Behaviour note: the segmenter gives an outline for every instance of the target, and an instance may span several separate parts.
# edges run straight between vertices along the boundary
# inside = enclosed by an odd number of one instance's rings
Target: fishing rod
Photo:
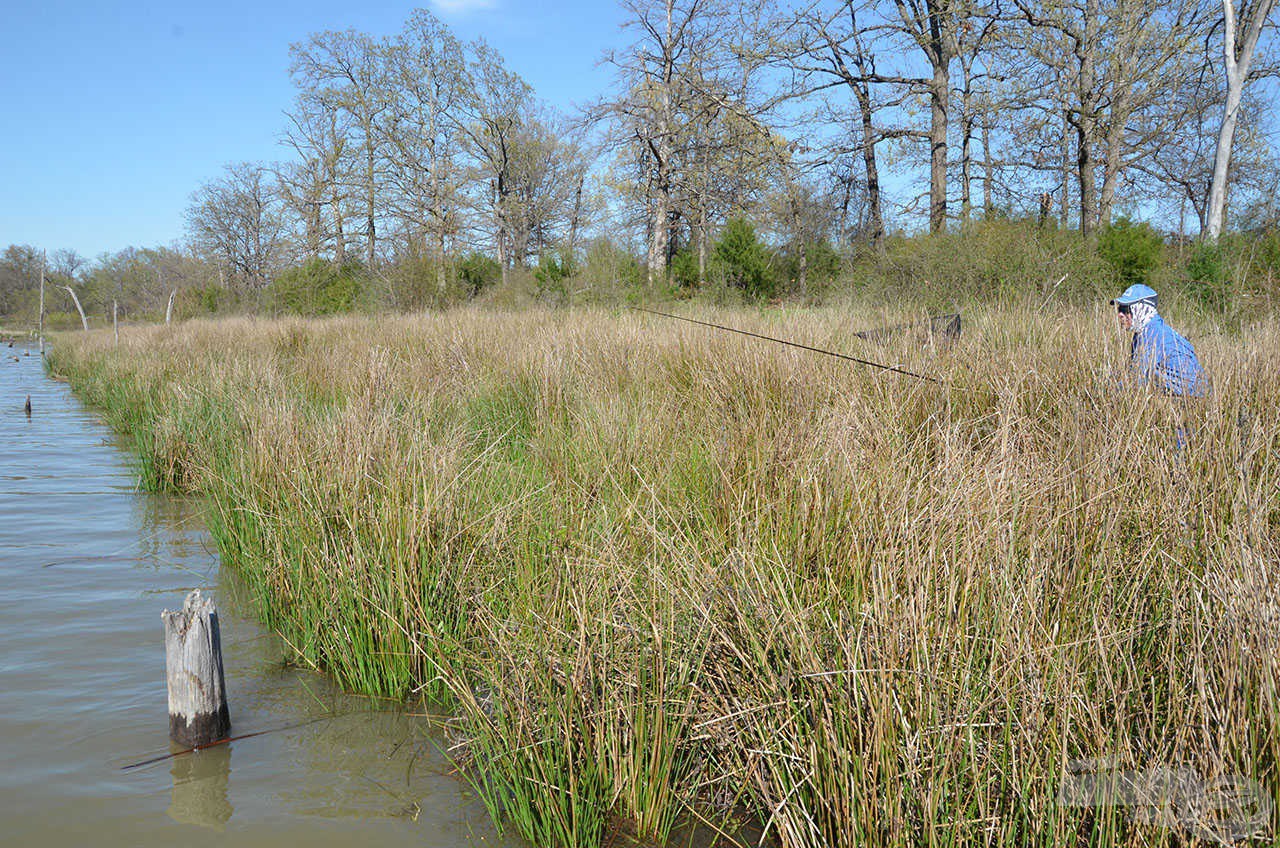
[[[655,315],[739,334],[849,361],[862,365],[896,373],[945,386],[945,382],[936,378],[897,367],[871,361],[845,354],[735,328],[695,319],[662,312],[638,306],[629,306],[630,309]]]

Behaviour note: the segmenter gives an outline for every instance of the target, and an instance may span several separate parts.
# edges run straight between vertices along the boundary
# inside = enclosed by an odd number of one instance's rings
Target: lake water
[[[289,664],[290,651],[254,622],[233,576],[223,572],[202,521],[200,501],[138,492],[129,453],[98,419],[75,400],[67,386],[46,376],[36,349],[0,344],[0,836],[3,844],[125,846],[226,844],[335,846],[352,844],[433,846],[522,844],[499,836],[442,751],[448,741],[429,719],[339,692],[324,675]],[[187,593],[197,587],[214,598],[219,608],[232,735],[262,734],[132,769],[129,765],[169,754],[161,610],[180,608]],[[33,407],[29,418],[22,407],[28,394]]]

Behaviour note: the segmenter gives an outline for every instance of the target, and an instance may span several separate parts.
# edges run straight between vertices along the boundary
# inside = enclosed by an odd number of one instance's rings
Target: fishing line
[[[174,752],[149,758],[120,767],[119,771],[126,771],[133,770],[193,753],[239,741],[274,733],[291,730],[312,725],[320,722],[353,714],[352,712],[321,716],[309,720],[229,737],[214,741],[202,746],[195,746]]]
[[[941,385],[946,385],[945,381],[898,367],[883,364],[845,354],[735,328],[695,319],[662,312],[638,306],[629,306],[630,309],[664,317],[739,334],[849,361],[862,365],[896,373]]]
[[[113,560],[117,558],[126,559],[122,554],[153,540],[165,533],[180,529],[190,522],[206,518],[209,514],[209,510],[202,509],[176,521],[171,525],[160,527],[153,532],[106,554],[94,555],[87,555],[83,557],[68,557],[43,563],[40,567],[47,568],[79,562],[94,560]],[[176,569],[186,571],[192,574],[199,574],[194,570],[177,564],[161,558],[157,556],[153,558]]]

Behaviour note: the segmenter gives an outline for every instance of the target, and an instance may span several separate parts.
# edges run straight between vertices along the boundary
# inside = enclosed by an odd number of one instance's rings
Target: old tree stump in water
[[[199,590],[194,590],[187,597],[179,612],[164,610],[166,666],[170,736],[173,741],[186,747],[201,747],[226,738],[231,730],[226,697],[218,618],[212,600],[201,596]]]

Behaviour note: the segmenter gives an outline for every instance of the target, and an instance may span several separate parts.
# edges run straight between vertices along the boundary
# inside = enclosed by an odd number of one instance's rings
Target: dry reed
[[[1144,392],[1117,393],[1100,371],[1127,352],[1106,313],[984,309],[967,317],[965,338],[948,350],[906,339],[878,348],[853,342],[849,331],[905,317],[829,311],[716,314],[733,325],[924,370],[948,381],[938,386],[640,314],[457,311],[441,315],[323,321],[230,321],[122,331],[118,349],[104,333],[59,338],[52,366],[136,440],[146,481],[209,496],[220,550],[254,587],[263,616],[307,656],[357,690],[400,697],[423,692],[456,708],[457,754],[494,813],[539,845],[599,845],[618,829],[661,844],[684,822],[750,822],[779,845],[1141,845],[1218,832],[1194,803],[1181,803],[1174,821],[1123,807],[1065,805],[1059,795],[1075,761],[1104,759],[1121,769],[1181,768],[1209,782],[1234,774],[1280,788],[1277,652],[1280,647],[1280,469],[1277,465],[1280,326],[1267,320],[1240,337],[1192,332],[1215,384],[1211,397],[1185,411]],[[1173,450],[1177,416],[1190,420],[1190,445]],[[1253,835],[1274,839],[1269,817]]]

